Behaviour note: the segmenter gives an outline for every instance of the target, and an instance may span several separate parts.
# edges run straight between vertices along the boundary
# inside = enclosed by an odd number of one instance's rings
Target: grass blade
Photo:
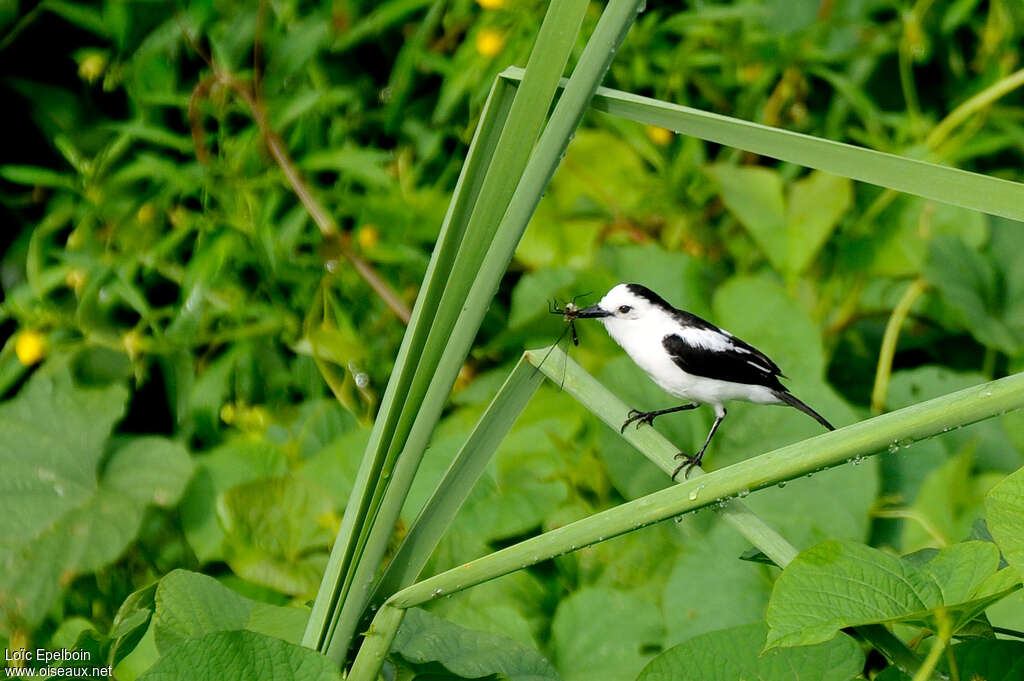
[[[545,379],[543,375],[523,357],[517,364],[472,431],[439,484],[415,520],[379,582],[371,603],[379,603],[401,588],[414,582],[484,470],[493,454]]]
[[[416,368],[415,358],[419,358],[429,330],[429,314],[424,320],[423,311],[435,308],[445,284],[445,277],[440,274],[449,271],[466,227],[469,213],[476,200],[513,100],[514,89],[500,81],[495,82],[481,115],[481,119],[471,144],[425,276],[425,282],[418,297],[376,420],[367,449],[375,454],[364,456],[335,542],[303,638],[304,645],[322,650],[330,636],[335,611],[344,589],[343,580],[355,549],[355,544],[383,465],[382,446],[391,439],[399,412],[394,396],[406,394]]]
[[[593,98],[594,109],[645,124],[660,126],[686,135],[930,199],[1016,220],[1024,220],[1024,184],[918,160],[763,125],[607,88],[600,88]],[[510,67],[501,77],[519,81],[522,71]]]
[[[332,607],[334,627],[320,641],[321,649],[341,664],[370,597],[370,590],[398,514],[422,454],[422,447],[413,449],[399,470],[393,472],[415,419],[433,428],[455,375],[440,398],[425,395],[432,380],[437,380],[437,364],[443,353],[452,351],[447,339],[455,323],[471,324],[474,336],[479,324],[460,318],[460,309],[479,269],[480,256],[491,237],[513,188],[508,178],[519,177],[528,159],[533,141],[537,137],[579,29],[587,4],[586,0],[571,0],[550,5],[525,72],[532,75],[518,88],[474,202],[465,206],[468,218],[461,242],[445,276],[430,279],[428,286],[439,293],[434,306],[416,305],[430,310],[429,330],[419,352],[407,356],[417,359],[410,381],[398,392],[404,399],[382,412],[389,437],[372,440],[365,456],[371,458],[378,474],[369,479],[377,482],[368,498],[361,496],[366,509],[354,523],[340,572],[344,577]]]

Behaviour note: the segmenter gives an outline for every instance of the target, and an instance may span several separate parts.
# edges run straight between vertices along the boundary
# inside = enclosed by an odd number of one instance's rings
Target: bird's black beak
[[[611,313],[603,309],[598,305],[593,305],[579,310],[575,317],[578,318],[601,318],[611,316]]]

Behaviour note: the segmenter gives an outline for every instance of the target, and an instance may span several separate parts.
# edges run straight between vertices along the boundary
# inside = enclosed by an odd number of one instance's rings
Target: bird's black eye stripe
[[[623,314],[629,313],[632,309],[629,305],[623,305],[618,308],[619,312]]]

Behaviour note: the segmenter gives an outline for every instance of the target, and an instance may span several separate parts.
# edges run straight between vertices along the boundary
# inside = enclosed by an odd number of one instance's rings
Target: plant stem
[[[601,87],[595,94],[592,105],[594,109],[641,123],[663,127],[687,135],[738,149],[839,175],[860,181],[987,213],[1024,221],[1024,184],[928,162],[771,127],[617,90]],[[500,76],[515,81],[522,77],[522,69],[508,68]]]
[[[871,412],[878,415],[884,411],[892,368],[892,364],[901,329],[915,303],[928,288],[928,283],[922,278],[918,278],[910,284],[897,304],[889,318],[884,333],[877,366],[871,401]]]

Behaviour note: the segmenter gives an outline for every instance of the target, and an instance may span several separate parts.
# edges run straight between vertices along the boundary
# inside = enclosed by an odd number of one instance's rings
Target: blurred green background
[[[126,595],[178,567],[205,572],[244,595],[275,604],[308,602],[314,594],[404,329],[400,310],[412,305],[487,91],[504,66],[524,65],[546,4],[532,0],[85,2],[0,2],[0,90],[9,130],[0,168],[2,235],[0,326],[0,642],[60,645],[91,628],[106,632]],[[402,515],[410,522],[522,350],[552,343],[564,329],[545,301],[583,294],[590,304],[618,281],[637,281],[758,346],[780,363],[794,392],[839,426],[868,417],[885,326],[908,290],[919,292],[902,327],[883,406],[889,410],[1024,369],[1024,230],[1011,221],[892,192],[594,113],[577,133],[504,278]],[[681,4],[649,1],[610,69],[605,85],[744,119],[1019,181],[1024,180],[1023,6],[1015,0],[746,0]],[[437,602],[434,612],[471,628],[500,633],[543,651],[566,679],[631,678],[653,654],[699,633],[762,619],[775,568],[735,559],[749,546],[704,512],[600,544]],[[970,537],[986,490],[1024,463],[1024,417],[1010,414],[879,458],[753,495],[748,503],[801,549],[826,538],[853,539],[904,552]],[[432,573],[667,485],[667,478],[554,386],[544,386],[521,418],[427,568]],[[736,404],[705,460],[711,469],[817,433],[817,424],[795,411]],[[672,405],[597,327],[580,323],[575,358],[633,406],[651,410]],[[323,236],[266,143],[280,144],[339,229]],[[660,419],[656,425],[685,451],[701,443],[712,416],[702,410]],[[1024,630],[1024,603],[1018,595],[989,610],[991,623]],[[122,664],[119,678],[135,678],[155,654],[145,644]],[[602,7],[593,4],[581,35],[588,36]]]

